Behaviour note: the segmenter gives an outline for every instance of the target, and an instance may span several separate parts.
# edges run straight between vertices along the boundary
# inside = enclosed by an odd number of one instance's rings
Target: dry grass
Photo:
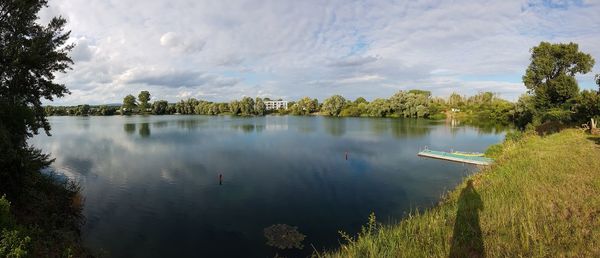
[[[529,136],[517,142],[507,141],[495,165],[469,178],[444,198],[438,206],[422,213],[411,216],[396,225],[380,227],[369,234],[364,234],[342,246],[336,252],[314,253],[320,257],[529,257],[600,257],[600,138],[589,136],[577,130],[567,130],[547,137]]]

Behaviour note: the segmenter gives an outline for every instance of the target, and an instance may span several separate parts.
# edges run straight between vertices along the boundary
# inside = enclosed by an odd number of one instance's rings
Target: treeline
[[[320,115],[347,117],[362,117],[421,118],[442,119],[449,116],[459,119],[476,119],[482,121],[513,123],[522,128],[529,124],[536,126],[552,121],[564,124],[572,124],[583,123],[594,117],[600,117],[600,92],[595,90],[580,90],[574,75],[589,73],[594,65],[594,59],[588,54],[580,52],[576,43],[554,44],[543,42],[532,49],[531,63],[522,79],[528,91],[515,103],[500,98],[497,94],[490,92],[481,92],[472,96],[465,96],[455,93],[446,98],[433,97],[429,91],[417,90],[399,91],[388,98],[379,98],[369,101],[362,97],[353,100],[349,100],[339,95],[330,96],[321,103],[316,99],[305,97],[297,101],[289,101],[287,109],[267,110],[265,103],[268,99],[246,97],[226,103],[213,102],[191,98],[173,104],[161,99],[150,104],[151,95],[148,91],[141,91],[137,98],[131,94],[125,97],[121,106],[94,106],[84,105],[68,107],[45,106],[46,115],[78,115],[153,114],[157,115],[174,114],[218,115],[223,114],[246,116],[259,116],[267,114]],[[596,83],[600,86],[600,77],[596,75]]]
[[[157,115],[178,114],[217,115],[221,114],[247,116],[259,116],[268,114],[297,115],[322,115],[348,117],[385,117],[444,118],[447,112],[452,110],[456,113],[466,111],[469,116],[477,116],[481,118],[510,121],[514,104],[500,98],[495,93],[485,92],[469,97],[459,95],[455,93],[448,98],[432,97],[431,92],[422,90],[409,90],[407,91],[400,91],[388,98],[379,98],[370,102],[362,97],[353,100],[349,100],[339,95],[335,95],[326,99],[321,103],[316,99],[305,97],[297,101],[290,101],[287,109],[267,110],[265,103],[269,98],[254,98],[247,97],[227,103],[221,102],[213,102],[191,98],[174,103],[169,103],[164,100],[158,100],[150,103],[151,94],[147,91],[142,91],[137,98],[132,95],[125,96],[122,106],[110,106],[106,105],[94,106],[87,105],[71,106],[45,106],[46,115],[63,115],[80,116],[93,115],[104,116],[108,115],[151,114]]]

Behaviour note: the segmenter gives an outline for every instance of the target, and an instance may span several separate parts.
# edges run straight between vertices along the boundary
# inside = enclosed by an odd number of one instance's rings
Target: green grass
[[[528,135],[517,141],[506,141],[502,146],[502,150],[496,153],[496,164],[467,179],[443,198],[439,205],[420,214],[412,215],[395,225],[385,226],[369,223],[355,239],[349,239],[337,251],[314,254],[320,257],[514,257],[600,257],[600,139],[573,129],[545,137]]]

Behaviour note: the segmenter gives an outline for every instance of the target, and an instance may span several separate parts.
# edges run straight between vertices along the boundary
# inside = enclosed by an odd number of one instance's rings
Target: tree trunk
[[[593,119],[591,119],[590,128],[590,133],[596,135],[600,135],[600,129],[597,128],[597,121],[596,121]]]

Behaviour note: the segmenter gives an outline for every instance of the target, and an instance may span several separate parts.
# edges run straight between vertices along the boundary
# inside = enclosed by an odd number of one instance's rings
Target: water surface
[[[50,117],[53,136],[40,135],[31,140],[32,144],[50,153],[55,159],[53,169],[80,182],[86,200],[84,212],[87,221],[83,228],[85,244],[97,252],[105,252],[115,257],[273,257],[276,253],[288,257],[311,255],[314,246],[317,250],[336,248],[340,243],[339,230],[355,233],[364,225],[370,212],[375,212],[380,222],[393,223],[412,210],[432,206],[444,192],[456,186],[465,176],[475,170],[472,166],[416,157],[416,152],[425,146],[441,150],[483,151],[490,145],[502,140],[504,133],[496,128],[479,128],[437,121],[410,119],[388,119],[273,116],[251,118],[195,116],[114,116],[110,117]],[[306,237],[303,250],[280,250],[266,245],[263,229],[278,223],[296,226]],[[219,174],[223,174],[223,182],[219,184]]]

